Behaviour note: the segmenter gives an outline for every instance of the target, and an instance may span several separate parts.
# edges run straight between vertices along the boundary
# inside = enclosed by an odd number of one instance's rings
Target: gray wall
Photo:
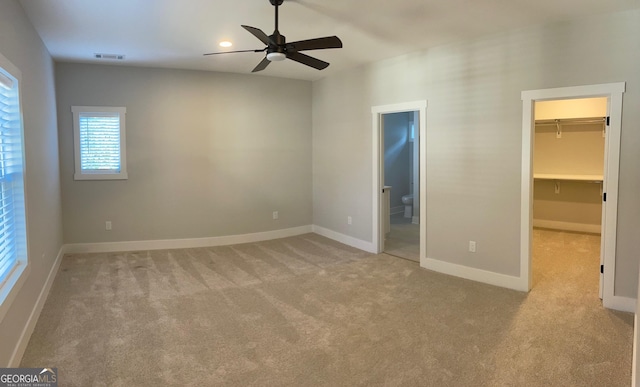
[[[8,312],[0,324],[0,366],[7,365],[26,324],[62,244],[62,233],[57,139],[53,63],[46,49],[18,3],[13,0],[1,0],[0,5],[0,52],[17,67],[21,70],[23,80],[21,86],[26,163],[26,187],[29,261],[31,266],[30,273]]]
[[[387,114],[383,116],[384,138],[385,153],[384,156],[384,171],[385,185],[392,186],[390,202],[391,208],[405,205],[401,201],[403,195],[411,194],[410,182],[411,174],[411,148],[413,144],[409,140],[409,126],[413,113],[399,113]]]
[[[627,81],[627,91],[624,95],[619,204],[620,204],[615,295],[635,297],[637,289],[638,255],[635,243],[640,225],[640,183],[640,131],[637,126],[640,119],[640,51],[637,38],[640,34],[640,10],[636,10],[523,29],[441,47],[383,61],[364,67],[354,69],[314,82],[313,97],[314,224],[366,241],[372,241],[372,141],[371,106],[426,99],[428,103],[427,116],[427,203],[427,257],[513,276],[519,275],[521,132],[522,111],[521,92],[526,90]],[[468,240],[478,241],[475,255],[467,252]],[[353,226],[346,225],[346,214],[354,215]]]
[[[64,237],[66,243],[126,241],[207,237],[242,234],[281,229],[311,224],[311,82],[246,75],[97,65],[58,63],[56,67]],[[127,108],[126,126],[128,181],[73,181],[74,160],[71,109],[73,105],[102,106],[123,106]],[[112,221],[113,231],[105,231],[105,220]],[[279,211],[279,220],[272,220],[272,211]]]

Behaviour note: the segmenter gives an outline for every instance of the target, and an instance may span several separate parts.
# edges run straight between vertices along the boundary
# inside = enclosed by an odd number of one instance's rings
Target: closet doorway
[[[598,271],[603,262],[601,251],[602,220],[606,215],[603,203],[603,191],[608,98],[595,98],[555,100],[534,102],[535,122],[533,160],[533,254],[533,287],[543,286],[562,287],[566,293],[570,289],[577,293],[594,296],[597,292],[602,299],[602,281],[599,281]]]
[[[574,254],[574,264],[580,256],[590,256],[593,261],[588,269],[593,271],[593,293],[599,285],[598,291],[605,307],[624,310],[628,308],[623,299],[614,295],[618,182],[622,97],[625,87],[624,83],[609,84],[529,91],[522,92],[523,110],[521,264],[521,277],[523,290],[529,290],[539,282],[533,280],[532,257],[534,233],[537,237],[550,239],[550,245],[539,251],[566,248],[565,255]],[[555,230],[560,234],[537,232],[543,230]],[[580,237],[571,239],[573,234]],[[595,280],[599,273],[599,281]]]
[[[377,253],[386,252],[399,257],[420,262],[426,255],[426,174],[425,161],[426,135],[426,100],[405,103],[372,107],[373,155],[373,207],[372,211],[373,225],[373,243]],[[392,165],[399,158],[406,159],[406,167],[400,171]]]

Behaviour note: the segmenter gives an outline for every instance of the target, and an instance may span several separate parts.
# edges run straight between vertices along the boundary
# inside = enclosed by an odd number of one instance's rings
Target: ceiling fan
[[[267,46],[262,49],[233,51],[209,53],[204,55],[214,55],[247,52],[266,52],[266,56],[263,59],[251,72],[256,72],[264,70],[272,61],[283,61],[287,58],[308,66],[321,70],[329,66],[329,63],[299,52],[301,51],[342,48],[342,41],[336,36],[331,36],[299,41],[287,43],[284,35],[281,35],[278,29],[278,7],[282,4],[284,0],[269,0],[271,4],[275,7],[275,29],[272,35],[268,36],[261,30],[250,26],[242,25],[242,27],[252,34]]]

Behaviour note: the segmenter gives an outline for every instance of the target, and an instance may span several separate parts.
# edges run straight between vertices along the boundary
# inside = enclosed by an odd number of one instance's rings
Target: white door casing
[[[382,210],[382,192],[384,184],[384,164],[383,121],[382,116],[385,114],[417,111],[418,115],[419,158],[420,212],[420,263],[423,267],[426,256],[426,134],[426,116],[427,100],[417,101],[372,107],[372,153],[373,157],[372,164],[373,175],[372,196],[372,225],[373,245],[377,253],[382,253],[384,246],[384,224],[381,218]]]
[[[601,277],[602,298],[604,307],[621,310],[633,310],[636,305],[628,305],[630,300],[624,297],[618,297],[614,295],[615,273],[619,165],[622,109],[622,97],[625,90],[625,82],[615,83],[547,89],[522,91],[523,108],[522,125],[522,160],[521,193],[521,233],[520,274],[521,288],[530,290],[532,281],[531,261],[533,186],[533,141],[535,122],[534,107],[535,101],[541,101],[597,97],[608,97],[608,115],[610,120],[605,141],[605,163],[603,191],[607,196],[603,204],[603,212],[601,242],[601,262],[604,266],[604,273]]]

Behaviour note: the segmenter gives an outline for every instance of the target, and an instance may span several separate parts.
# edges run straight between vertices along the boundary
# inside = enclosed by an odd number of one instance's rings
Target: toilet
[[[412,209],[413,199],[413,194],[408,194],[410,195],[406,195],[402,196],[402,202],[405,206],[404,215],[405,218],[412,218],[413,213]]]

